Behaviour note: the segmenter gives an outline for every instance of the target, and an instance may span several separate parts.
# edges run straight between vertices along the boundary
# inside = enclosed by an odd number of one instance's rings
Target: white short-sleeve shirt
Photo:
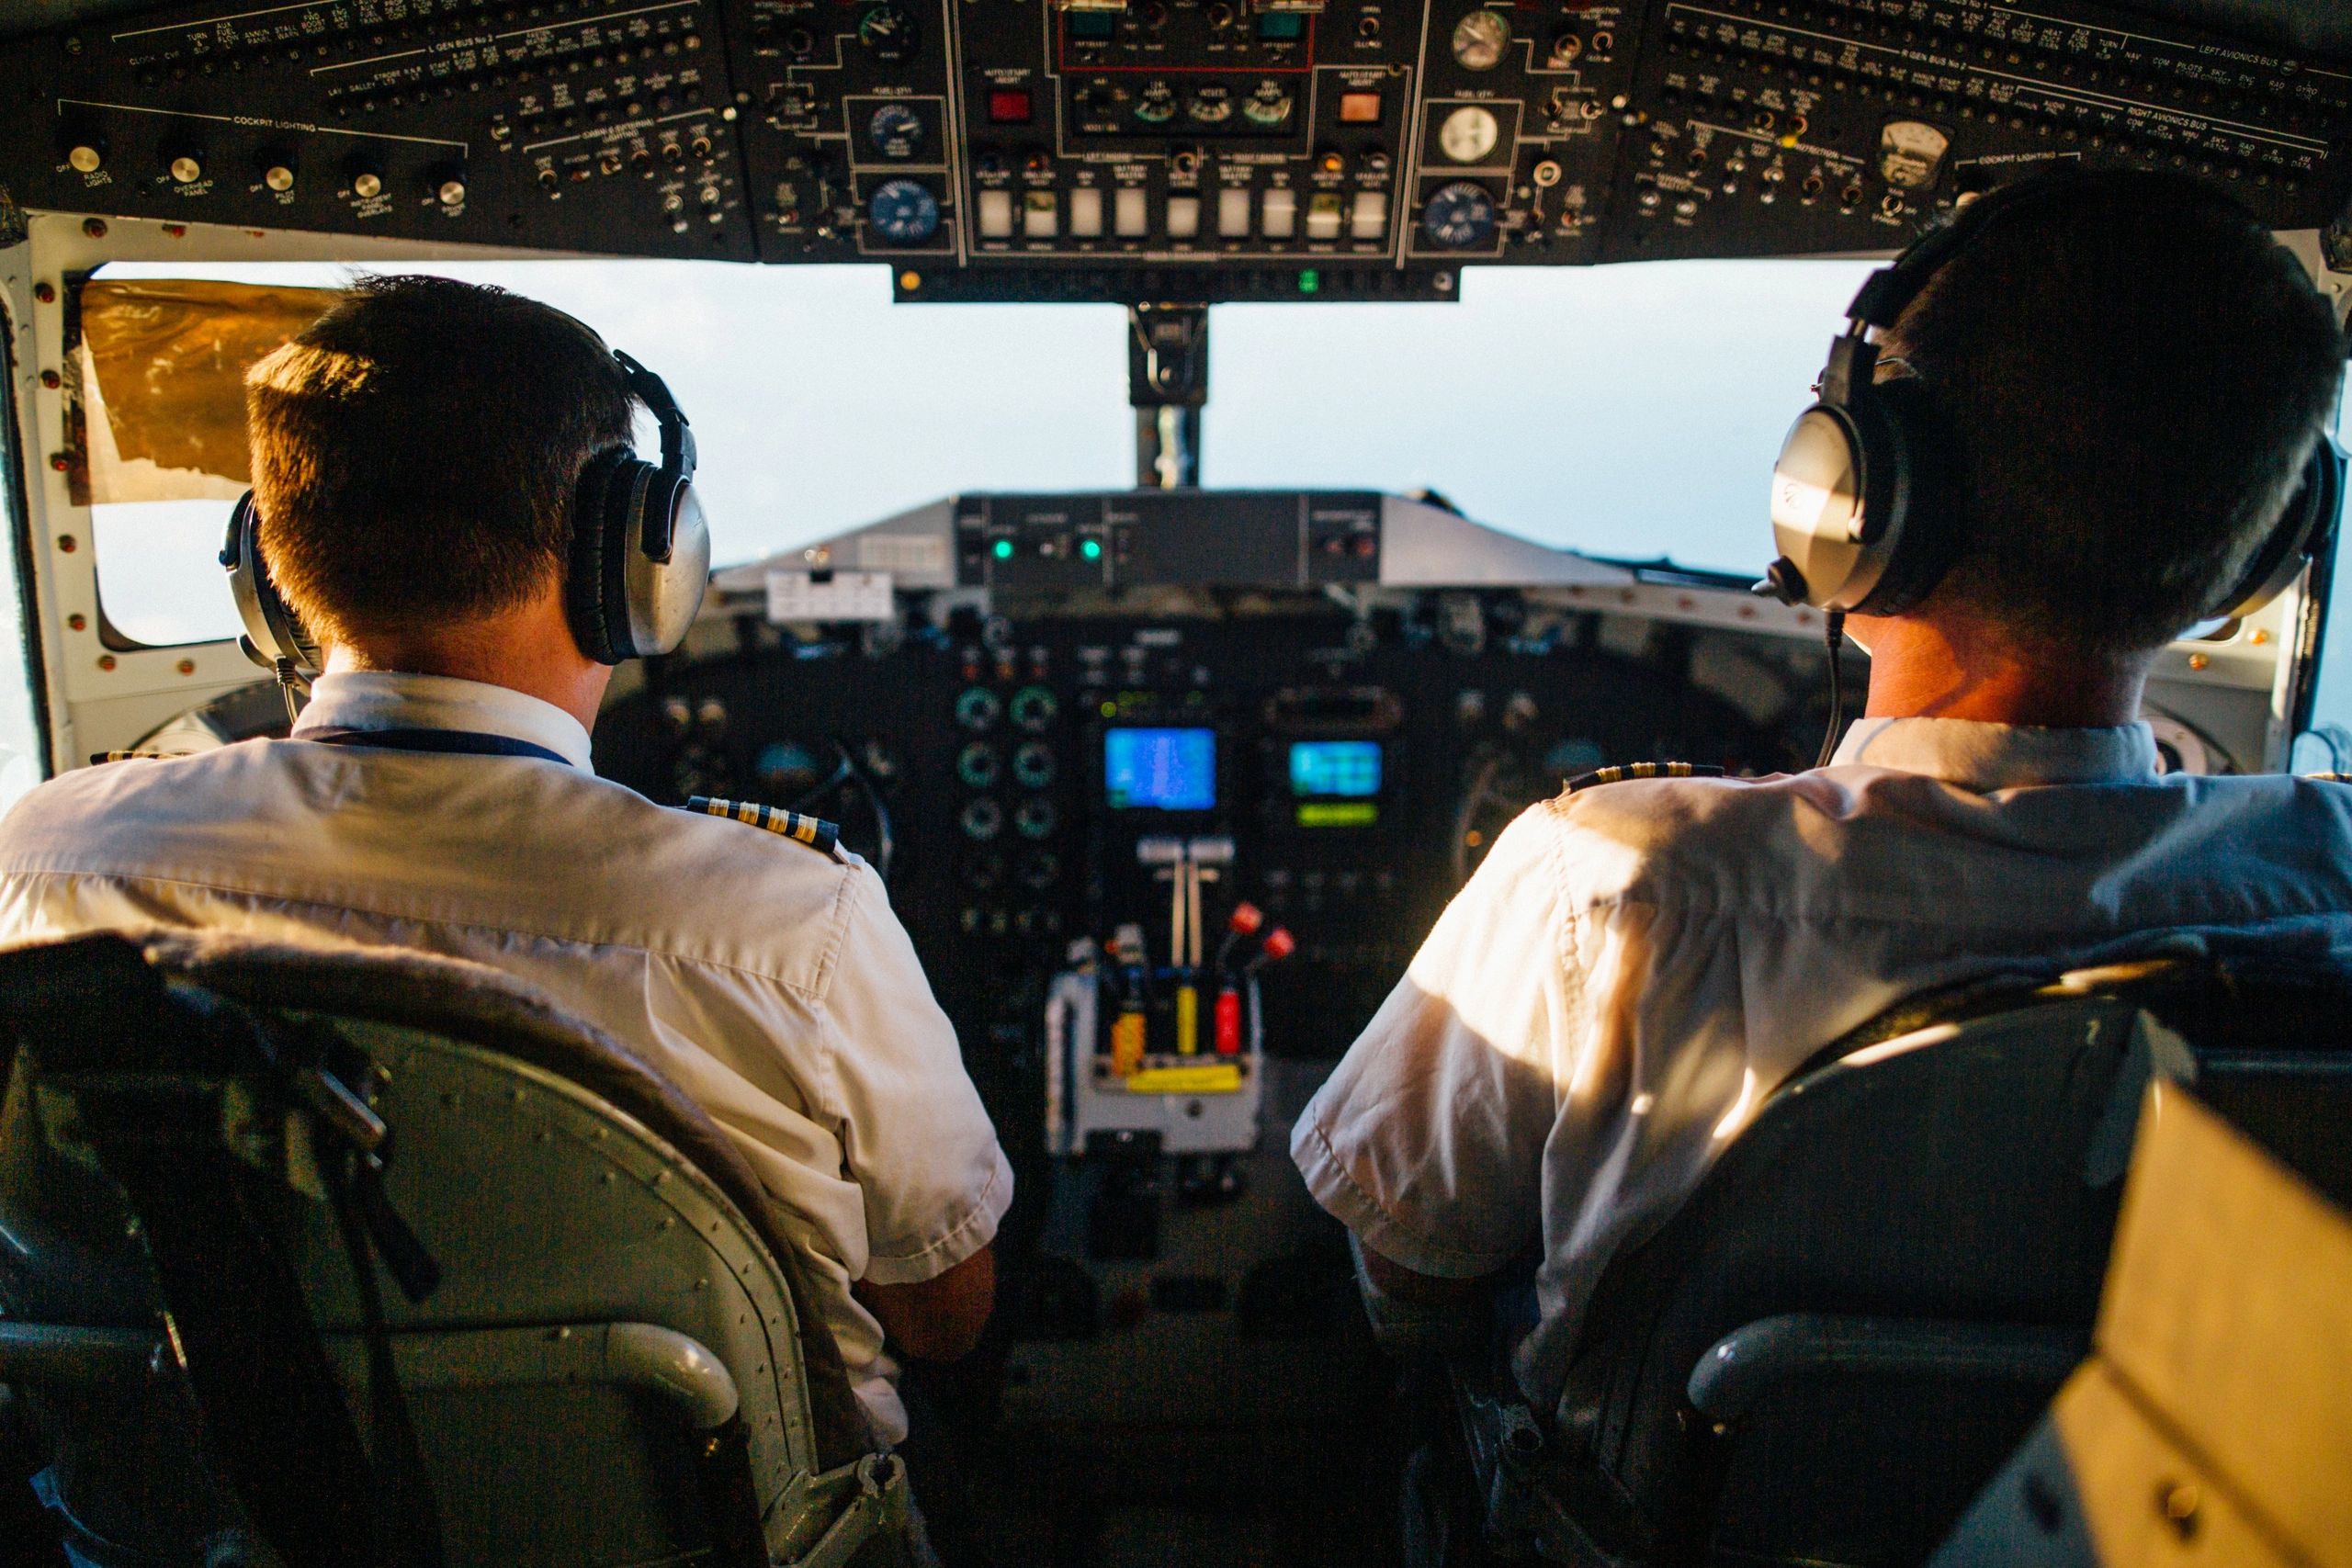
[[[2041,729],[1939,719],[1871,719],[1851,728],[1828,769],[1763,780],[1650,780],[1597,786],[1535,806],[1510,826],[1435,927],[1403,979],[1295,1125],[1291,1150],[1316,1198],[1376,1253],[1429,1276],[1476,1278],[1538,1250],[1539,1326],[1519,1348],[1518,1375],[1540,1409],[1558,1398],[1589,1295],[1612,1255],[1652,1233],[1677,1209],[1765,1095],[1821,1047],[1905,998],[2030,958],[2085,963],[2163,931],[2338,955],[2352,952],[2352,787],[2287,777],[2158,777],[2149,728]]]
[[[130,760],[70,773],[32,791],[0,823],[0,941],[103,929],[207,928],[281,940],[390,945],[471,959],[515,975],[640,1054],[731,1134],[808,1252],[822,1311],[879,1438],[895,1443],[906,1431],[878,1323],[849,1293],[852,1280],[899,1285],[934,1278],[989,1243],[1012,1197],[1012,1175],[907,937],[870,867],[740,823],[664,808],[592,773],[588,734],[560,708],[502,687],[436,677],[369,672],[325,675],[289,741],[249,741],[182,760]],[[564,759],[433,753],[322,743],[300,737],[324,728],[455,729],[520,739]]]

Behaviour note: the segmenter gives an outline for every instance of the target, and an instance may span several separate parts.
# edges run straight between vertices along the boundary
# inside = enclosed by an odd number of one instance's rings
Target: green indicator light
[[[1106,700],[1100,705],[1100,715],[1106,719],[1115,717],[1119,710],[1115,702]]]
[[[1099,540],[1089,538],[1082,541],[1080,547],[1081,556],[1088,560],[1099,559],[1102,553],[1102,546]]]
[[[992,550],[996,558],[1001,560],[1009,559],[1014,555],[1015,547],[1010,539],[1000,539],[993,544]]]
[[[1310,269],[1303,271],[1298,275],[1297,283],[1299,291],[1303,294],[1314,294],[1319,290],[1320,278],[1318,271]]]

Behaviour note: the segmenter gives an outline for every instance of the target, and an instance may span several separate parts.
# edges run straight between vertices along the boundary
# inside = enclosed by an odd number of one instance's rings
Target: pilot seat
[[[96,935],[0,953],[0,1452],[14,1447],[21,1468],[0,1479],[23,1514],[28,1471],[72,1562],[93,1564],[715,1564],[808,1568],[909,1562],[918,1551],[901,1461],[874,1445],[787,1227],[727,1134],[639,1058],[501,974],[469,964],[377,949],[293,949],[228,937]]]
[[[1407,1499],[1408,1558],[1419,1568],[1463,1568],[1500,1554],[1584,1565],[1796,1564],[1883,1568],[1923,1562],[2030,1429],[2088,1347],[2145,1086],[2179,1081],[2339,1202],[2352,1196],[2352,1157],[2340,1134],[2352,1105],[2352,1053],[2344,1049],[2352,974],[2326,964],[2224,957],[2197,950],[2067,974],[2015,972],[1909,1000],[1830,1045],[1771,1094],[1687,1203],[1654,1236],[1613,1260],[1598,1287],[1557,1412],[1531,1410],[1497,1354],[1453,1354],[1445,1438],[1418,1454]]]

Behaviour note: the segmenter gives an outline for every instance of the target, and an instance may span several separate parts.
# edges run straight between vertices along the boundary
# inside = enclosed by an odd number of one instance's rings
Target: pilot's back
[[[72,907],[92,913],[118,900],[125,916],[177,925],[198,907],[246,906],[262,927],[284,918],[316,934],[376,942],[395,923],[405,944],[431,927],[468,948],[476,931],[731,966],[771,977],[799,992],[820,992],[858,863],[736,823],[666,808],[569,762],[538,757],[455,754],[297,739],[251,741],[182,759],[131,759],[67,774],[34,791],[0,826],[0,874],[6,874],[6,930],[18,935],[40,928],[31,908]]]
[[[427,676],[328,676],[295,739],[247,742],[187,758],[127,760],[67,774],[31,792],[0,824],[0,942],[103,929],[225,931],[285,942],[387,946],[475,960],[520,978],[643,1055],[731,1134],[813,1255],[826,1314],[879,1435],[895,1441],[904,1421],[879,1356],[880,1326],[848,1294],[852,1280],[897,1284],[928,1280],[987,1241],[1011,1197],[1012,1177],[907,937],[876,874],[857,858],[734,820],[664,808],[588,771],[586,734],[561,711],[515,693]]]

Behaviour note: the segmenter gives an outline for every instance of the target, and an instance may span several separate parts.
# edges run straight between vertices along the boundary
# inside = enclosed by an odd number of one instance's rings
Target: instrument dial
[[[1498,11],[1480,10],[1469,14],[1458,23],[1452,36],[1452,51],[1455,60],[1466,70],[1480,72],[1490,70],[1499,63],[1511,37],[1509,20]]]
[[[882,156],[894,159],[904,159],[913,156],[925,138],[922,118],[911,108],[902,104],[889,103],[877,107],[868,124],[868,140],[875,151]]]
[[[1454,163],[1467,164],[1482,163],[1496,148],[1499,136],[1499,125],[1492,110],[1474,105],[1456,108],[1440,124],[1439,145],[1445,156]]]
[[[861,18],[858,28],[859,40],[873,51],[876,59],[888,62],[899,62],[910,58],[916,49],[917,28],[913,17],[897,5],[885,4],[869,8]]]
[[[1449,249],[1468,249],[1487,244],[1495,234],[1497,215],[1492,197],[1480,185],[1460,180],[1440,188],[1426,204],[1422,216],[1423,230],[1435,244]]]
[[[1950,146],[1950,137],[1937,127],[1917,120],[1898,120],[1888,123],[1882,131],[1881,172],[1888,186],[1902,190],[1927,190],[1935,185]]]
[[[869,218],[876,232],[891,245],[915,245],[929,240],[938,230],[941,213],[937,199],[929,189],[910,179],[891,179],[876,188],[869,201]]]

